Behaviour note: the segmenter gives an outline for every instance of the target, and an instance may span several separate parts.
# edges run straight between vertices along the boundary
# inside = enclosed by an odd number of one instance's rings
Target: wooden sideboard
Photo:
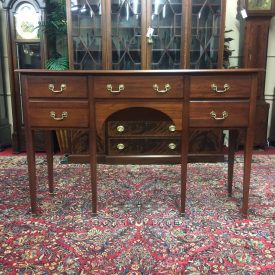
[[[229,69],[225,70],[169,70],[165,71],[151,70],[127,71],[59,71],[33,70],[19,70],[22,87],[24,116],[26,133],[31,207],[32,213],[38,213],[37,202],[37,184],[35,163],[34,134],[35,130],[45,130],[47,134],[46,142],[50,193],[54,192],[53,179],[53,158],[50,135],[52,130],[73,129],[85,129],[89,131],[89,158],[91,173],[92,205],[93,214],[97,214],[97,183],[96,174],[97,164],[100,159],[100,153],[99,142],[104,149],[106,154],[115,158],[114,147],[120,150],[127,150],[127,144],[132,140],[142,138],[138,132],[130,136],[118,125],[109,125],[106,131],[105,123],[110,116],[116,113],[133,108],[139,108],[141,114],[152,109],[158,111],[168,117],[172,123],[167,124],[167,132],[162,136],[168,140],[168,152],[177,150],[178,161],[181,165],[181,176],[180,213],[184,214],[185,210],[187,169],[189,146],[188,138],[190,132],[193,128],[202,129],[229,129],[230,135],[228,165],[228,195],[232,195],[232,182],[234,158],[238,129],[245,129],[245,143],[242,212],[246,216],[248,212],[248,204],[255,115],[258,74],[261,70],[251,69]],[[147,131],[148,144],[154,146],[154,137]],[[153,155],[141,155],[142,159],[158,158],[158,156]],[[140,116],[144,122],[146,116]],[[178,142],[173,142],[176,136]]]

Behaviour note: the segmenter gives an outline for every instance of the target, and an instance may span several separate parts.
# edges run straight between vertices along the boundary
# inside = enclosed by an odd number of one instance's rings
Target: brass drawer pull
[[[164,88],[166,89],[162,90],[159,90],[159,88],[158,84],[154,84],[153,87],[153,89],[159,93],[165,93],[169,91],[170,89],[171,91],[171,86],[168,82],[167,84],[165,84]]]
[[[55,120],[60,121],[65,119],[63,118],[67,118],[68,116],[68,112],[64,111],[62,112],[61,117],[56,117],[56,113],[53,111],[50,112],[50,117],[54,119]]]
[[[119,84],[118,89],[117,91],[113,90],[112,84],[107,84],[106,89],[107,87],[107,91],[109,91],[111,93],[119,93],[125,89],[125,88],[124,84]]]
[[[228,112],[227,111],[223,111],[222,113],[222,117],[217,117],[217,116],[216,112],[212,111],[210,112],[211,118],[212,118],[216,120],[225,120],[228,116]]]
[[[170,133],[171,132],[175,132],[176,130],[176,126],[174,125],[170,125],[169,128]]]
[[[65,89],[66,91],[66,84],[61,84],[60,86],[60,90],[55,90],[54,84],[49,84],[48,86],[49,90],[53,92],[54,93],[62,93]]]
[[[215,84],[211,84],[211,90],[216,93],[223,93],[227,92],[230,88],[229,84],[224,84],[223,90],[218,90],[218,86]]]
[[[123,150],[125,147],[126,146],[122,143],[118,143],[120,144],[116,144],[118,145],[116,146],[118,150]]]
[[[117,129],[117,132],[121,133],[125,131],[125,127],[122,125],[118,125],[116,129]]]
[[[170,148],[168,149],[175,150],[177,146],[176,145],[175,143],[169,143],[168,147]]]

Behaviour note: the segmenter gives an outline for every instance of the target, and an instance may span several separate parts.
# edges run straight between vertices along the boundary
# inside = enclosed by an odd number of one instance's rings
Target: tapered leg
[[[92,196],[92,209],[93,215],[96,215],[97,213],[97,165],[96,146],[96,135],[91,133],[90,134],[90,170],[91,178]]]
[[[34,131],[27,129],[26,132],[26,142],[27,160],[28,166],[29,186],[30,194],[31,208],[31,212],[34,214],[38,214],[37,207],[37,187],[36,168],[35,159],[34,140]]]
[[[249,192],[250,186],[250,182],[251,166],[252,158],[253,142],[254,134],[252,130],[248,128],[246,131],[246,138],[244,156],[244,168],[243,187],[243,198],[242,211],[245,217],[247,217],[248,213]]]
[[[181,152],[181,202],[180,213],[183,217],[185,214],[186,199],[187,187],[187,168],[188,162],[189,142],[189,98],[186,98],[184,102],[183,103],[182,124],[181,141],[181,147],[182,145]],[[189,86],[189,83],[187,82],[185,83],[186,87],[187,90]]]
[[[45,136],[46,134],[46,149],[47,161],[48,173],[48,177],[49,191],[51,194],[54,192],[53,177],[53,153],[52,138],[51,131],[46,131]]]
[[[234,163],[235,151],[237,147],[237,143],[238,131],[236,130],[230,130],[229,133],[229,139],[228,158],[228,196],[232,197],[232,185],[233,181]]]

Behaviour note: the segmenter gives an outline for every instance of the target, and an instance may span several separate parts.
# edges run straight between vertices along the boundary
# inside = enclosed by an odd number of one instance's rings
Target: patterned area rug
[[[185,218],[178,215],[179,202],[180,165],[98,165],[98,188],[99,200],[97,217],[91,217],[91,196],[89,182],[89,167],[84,164],[60,164],[58,158],[55,159],[55,175],[56,186],[54,196],[47,193],[47,186],[45,160],[41,155],[37,160],[39,187],[38,197],[41,213],[38,217],[30,215],[28,180],[25,156],[0,157],[0,274],[247,274],[275,274],[274,258],[275,254],[274,218],[275,210],[275,155],[263,156],[253,156],[249,219],[243,219],[239,211],[241,200],[243,159],[238,157],[234,173],[234,197],[227,198],[227,163],[207,164],[203,163],[189,164],[187,202]]]

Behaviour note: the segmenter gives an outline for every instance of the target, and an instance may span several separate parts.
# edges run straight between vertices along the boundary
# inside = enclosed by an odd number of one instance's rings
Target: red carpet
[[[0,176],[1,180],[0,199],[0,274],[257,274],[262,275],[275,273],[274,255],[275,251],[274,221],[275,207],[274,203],[275,189],[275,155],[255,155],[253,159],[250,201],[250,210],[248,219],[242,219],[240,212],[242,171],[243,165],[242,156],[238,157],[234,173],[234,198],[228,198],[226,192],[226,171],[227,167],[225,163],[207,164],[189,164],[187,203],[186,217],[178,216],[180,169],[180,165],[98,165],[98,182],[99,210],[97,218],[91,216],[91,198],[89,180],[89,169],[87,165],[80,164],[60,165],[56,157],[55,164],[55,177],[56,187],[55,195],[51,196],[47,191],[45,163],[44,158],[38,157],[39,203],[41,215],[35,217],[30,214],[26,156],[8,157],[0,157]]]

